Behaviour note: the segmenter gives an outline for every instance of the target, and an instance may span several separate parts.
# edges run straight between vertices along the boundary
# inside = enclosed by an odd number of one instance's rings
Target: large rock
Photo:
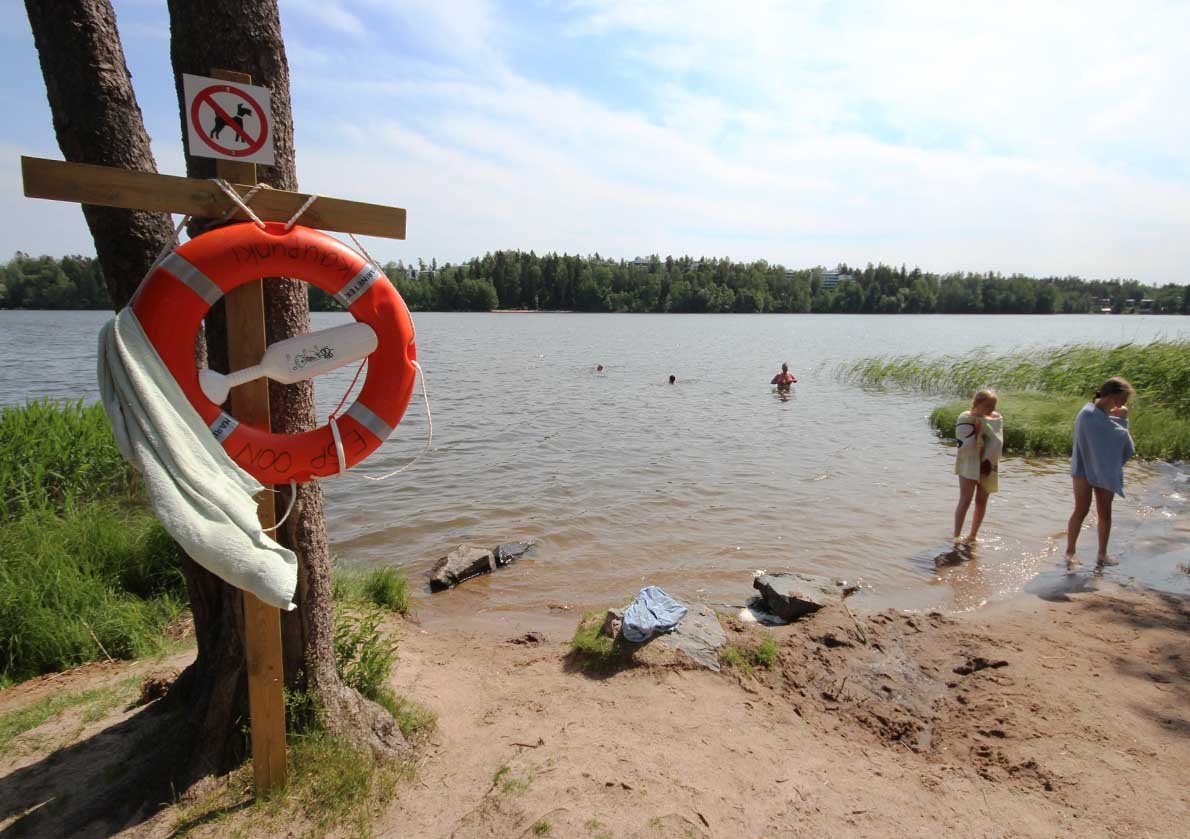
[[[726,635],[714,611],[705,604],[687,605],[688,613],[671,632],[659,634],[639,645],[620,640],[627,647],[633,650],[638,660],[645,664],[670,665],[680,663],[681,659],[719,672],[718,650],[726,643]],[[608,609],[601,632],[619,640],[625,609]],[[665,653],[654,654],[658,647]]]
[[[430,586],[432,591],[441,591],[452,587],[465,580],[475,576],[493,571],[498,567],[492,551],[475,545],[464,544],[459,546],[437,561],[431,573]]]
[[[715,671],[719,671],[718,650],[726,643],[726,635],[714,611],[706,604],[693,604],[688,607],[688,613],[672,632],[658,636],[658,642],[697,664]]]
[[[767,574],[756,577],[752,586],[759,591],[766,611],[786,620],[794,620],[819,610],[828,604],[842,602],[846,589],[829,579],[795,572]]]

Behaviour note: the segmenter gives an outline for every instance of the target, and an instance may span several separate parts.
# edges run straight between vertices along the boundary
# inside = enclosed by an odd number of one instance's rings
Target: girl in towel
[[[1123,466],[1136,452],[1128,427],[1128,402],[1135,392],[1133,386],[1123,378],[1113,377],[1103,384],[1076,417],[1071,465],[1074,499],[1074,510],[1068,522],[1066,559],[1068,568],[1077,566],[1076,543],[1084,520],[1089,511],[1092,495],[1095,499],[1098,519],[1098,566],[1117,565],[1117,561],[1108,557],[1107,551],[1112,519],[1112,505],[1115,495],[1123,496]]]
[[[970,533],[962,542],[974,543],[985,515],[989,495],[998,490],[998,465],[1003,449],[1002,416],[996,412],[997,394],[992,389],[976,392],[970,410],[960,413],[956,425],[956,438],[958,442],[954,471],[959,477],[959,498],[954,517],[954,541],[959,542],[967,512],[974,497],[975,506]]]

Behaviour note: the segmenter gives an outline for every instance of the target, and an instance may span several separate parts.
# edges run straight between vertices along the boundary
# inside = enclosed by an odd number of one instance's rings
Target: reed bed
[[[1131,405],[1130,425],[1140,457],[1149,459],[1190,460],[1190,340],[1162,339],[1145,344],[1129,343],[1108,347],[1088,344],[997,353],[985,348],[960,355],[872,356],[841,368],[841,375],[850,382],[871,387],[899,386],[932,394],[968,397],[940,406],[931,414],[930,423],[942,436],[953,438],[955,417],[969,406],[969,396],[979,388],[992,387],[1000,391],[999,409],[1005,416],[1005,451],[1015,454],[1070,455],[1074,416],[1101,383],[1112,376],[1123,376],[1133,383],[1139,393]]]
[[[899,386],[937,394],[967,395],[980,388],[989,386],[1008,391],[1032,391],[1089,397],[1102,382],[1113,376],[1122,376],[1131,381],[1146,404],[1190,412],[1190,340],[1163,339],[1144,344],[1127,343],[1112,347],[1084,344],[1053,348],[1037,348],[1008,353],[998,353],[985,348],[959,355],[932,356],[927,354],[870,357],[845,366],[842,371],[845,380],[867,386]]]

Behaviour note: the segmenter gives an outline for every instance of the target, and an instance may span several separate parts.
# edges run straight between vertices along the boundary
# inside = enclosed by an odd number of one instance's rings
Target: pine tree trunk
[[[59,3],[52,0],[26,0],[25,4],[38,53],[59,146],[66,161],[110,166],[153,173],[157,170],[125,60],[110,0],[73,0]],[[92,235],[109,294],[116,311],[124,307],[173,230],[167,214],[85,205],[82,209]]]
[[[317,482],[301,485],[294,512],[279,531],[279,540],[296,551],[299,558],[298,608],[281,616],[287,686],[307,690],[321,706],[325,726],[382,756],[403,750],[404,741],[390,714],[345,686],[336,674],[333,646],[334,616],[322,490]],[[276,188],[295,190],[297,185],[289,91],[289,75],[276,0],[169,0],[172,61],[184,134],[183,73],[206,76],[215,68],[251,74],[253,83],[271,89],[275,166],[258,166],[258,180]],[[243,739],[237,732],[248,707],[239,592],[200,568],[192,567],[187,572],[200,655],[178,685],[192,709],[194,760],[208,771],[222,771],[242,759]],[[270,343],[309,331],[310,323],[306,284],[300,281],[276,278],[265,281],[266,334]],[[285,386],[270,382],[270,412],[273,432],[294,433],[313,429],[316,419],[312,384]],[[208,349],[213,369],[226,369],[226,332],[208,320]],[[214,177],[214,160],[187,155],[187,173],[192,177]]]

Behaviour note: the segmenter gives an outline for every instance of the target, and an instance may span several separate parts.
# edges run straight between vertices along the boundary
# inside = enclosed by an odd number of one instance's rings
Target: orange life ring
[[[264,484],[303,482],[340,473],[334,436],[329,424],[308,432],[290,435],[267,432],[234,419],[202,394],[193,349],[203,319],[217,299],[242,284],[265,277],[289,277],[307,281],[335,297],[357,320],[372,327],[378,339],[377,349],[368,356],[368,372],[356,403],[336,419],[348,469],[377,449],[399,424],[414,388],[416,352],[412,319],[399,293],[380,270],[333,237],[309,228],[270,223],[263,229],[251,222],[220,227],[186,242],[165,258],[141,285],[130,303],[149,339],[187,397],[233,460]]]

